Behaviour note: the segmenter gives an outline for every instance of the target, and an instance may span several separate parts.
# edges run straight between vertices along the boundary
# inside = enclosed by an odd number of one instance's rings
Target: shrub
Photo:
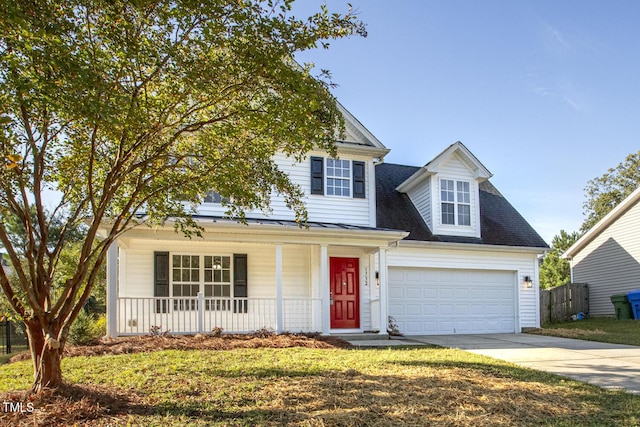
[[[251,333],[251,336],[258,338],[268,338],[276,335],[275,330],[271,328],[267,327],[263,327],[263,328],[256,330]]]
[[[392,336],[403,336],[403,335],[400,331],[398,325],[397,325],[394,317],[390,316],[388,316],[388,323],[387,332]]]
[[[82,310],[72,325],[68,337],[68,342],[75,345],[86,345],[91,343],[103,336],[106,332],[106,316],[101,316],[95,317]]]
[[[102,314],[104,315],[98,315],[98,316],[94,318],[93,322],[92,327],[93,336],[96,338],[100,338],[106,335],[106,315]]]
[[[155,337],[159,337],[166,336],[170,335],[170,331],[168,328],[166,331],[162,331],[162,325],[153,325],[150,327],[150,331],[149,335]]]

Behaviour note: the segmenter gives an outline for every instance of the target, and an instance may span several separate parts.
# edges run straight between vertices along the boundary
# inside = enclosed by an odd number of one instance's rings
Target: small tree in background
[[[133,226],[160,224],[170,217],[176,219],[177,227],[188,235],[201,232],[189,215],[210,189],[227,199],[228,214],[242,219],[246,209],[268,209],[272,192],[281,193],[301,224],[307,220],[301,191],[272,160],[275,153],[283,152],[300,162],[311,149],[319,148],[335,154],[334,140],[345,125],[326,79],[312,77],[310,64],[300,66],[292,60],[294,54],[351,34],[365,35],[364,25],[352,15],[330,14],[326,7],[305,20],[290,16],[291,0],[144,0],[135,2],[116,0],[84,0],[54,1],[0,0],[0,237],[14,270],[15,281],[0,266],[0,285],[13,309],[26,325],[34,371],[33,392],[62,384],[61,357],[70,329],[101,274],[109,245]],[[56,282],[65,250],[81,225],[84,233],[61,283]],[[18,243],[6,224],[15,220],[25,231]],[[58,202],[47,209],[43,193],[54,192]]]
[[[563,285],[570,282],[570,263],[560,257],[573,243],[575,243],[581,235],[579,232],[568,233],[564,230],[561,230],[559,235],[554,236],[551,243],[551,250],[546,254],[540,267],[540,286],[545,289]]]

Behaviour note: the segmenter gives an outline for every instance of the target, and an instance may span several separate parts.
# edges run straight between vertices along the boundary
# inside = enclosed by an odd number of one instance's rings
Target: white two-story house
[[[110,247],[107,269],[107,333],[111,336],[149,333],[152,327],[177,333],[207,332],[218,326],[226,332],[244,333],[267,327],[279,332],[361,333],[366,332],[386,334],[390,315],[404,334],[433,334],[519,332],[523,328],[539,326],[537,256],[547,247],[542,239],[490,183],[491,174],[462,143],[455,143],[422,168],[383,163],[389,150],[345,109],[346,137],[337,143],[339,159],[329,158],[325,152],[311,152],[303,163],[279,155],[275,161],[304,191],[309,220],[307,228],[300,228],[282,199],[274,198],[271,213],[248,212],[246,225],[226,217],[218,196],[208,197],[195,218],[204,229],[203,239],[188,239],[173,231],[171,222],[159,229],[140,227],[124,234]]]

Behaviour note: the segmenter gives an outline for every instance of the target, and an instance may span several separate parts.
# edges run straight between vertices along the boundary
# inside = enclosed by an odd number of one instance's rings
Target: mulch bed
[[[226,335],[216,336],[200,334],[194,336],[172,335],[123,337],[112,339],[103,339],[91,345],[83,346],[65,345],[64,357],[107,355],[125,354],[158,351],[163,350],[229,350],[243,348],[281,348],[300,347],[325,349],[334,348],[349,348],[351,344],[338,338],[314,334],[246,335]],[[30,359],[30,354],[26,352],[12,357],[8,362],[12,362]]]
[[[130,391],[125,393],[115,388],[91,385],[74,385],[66,384],[55,390],[47,390],[37,395],[30,395],[26,392],[0,393],[0,401],[13,403],[18,406],[4,410],[0,407],[0,426],[61,426],[103,424],[105,420],[117,421],[127,414],[154,414],[154,408],[145,403],[143,398]],[[93,345],[81,346],[66,345],[64,353],[65,357],[127,354],[174,349],[181,350],[228,350],[244,348],[280,348],[301,347],[327,349],[336,348],[349,348],[351,344],[338,338],[309,334],[282,334],[226,335],[216,336],[200,334],[193,336],[168,335],[124,337],[113,339],[103,339]],[[8,363],[30,359],[30,354],[26,351],[11,358]]]
[[[37,395],[30,395],[26,392],[13,392],[0,394],[0,398],[4,402],[10,402],[15,405],[20,405],[13,408],[6,408],[0,411],[0,425],[21,427],[34,426],[89,426],[97,423],[101,425],[115,425],[122,421],[122,417],[128,414],[153,414],[154,410],[152,406],[145,404],[142,397],[131,391],[125,393],[115,388],[91,385],[73,385],[65,384],[54,390],[46,390]]]

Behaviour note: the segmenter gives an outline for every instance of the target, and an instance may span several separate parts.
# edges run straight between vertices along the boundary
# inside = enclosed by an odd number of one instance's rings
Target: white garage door
[[[515,287],[516,276],[514,272],[502,271],[452,270],[415,268],[389,268],[389,315],[393,316],[401,332],[407,335],[474,334],[483,333],[515,333],[516,302]]]

